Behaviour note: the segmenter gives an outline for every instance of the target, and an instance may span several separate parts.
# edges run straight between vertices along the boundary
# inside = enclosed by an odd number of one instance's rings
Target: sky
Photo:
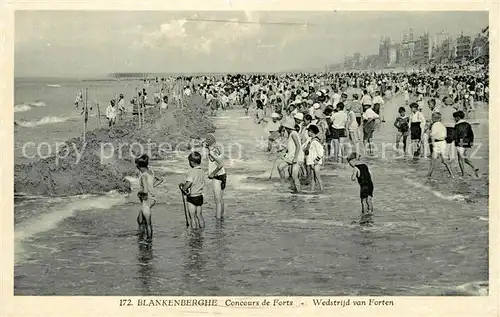
[[[238,72],[275,72],[297,70],[321,69],[357,52],[366,55],[377,53],[381,36],[389,36],[394,43],[400,41],[404,32],[412,29],[416,36],[428,31],[431,35],[444,30],[452,36],[464,34],[473,36],[488,24],[488,12],[389,12],[333,11],[329,12],[277,11],[258,12],[240,11],[199,12],[190,11],[17,11],[15,15],[15,77],[58,77],[97,76],[117,72],[173,73]]]

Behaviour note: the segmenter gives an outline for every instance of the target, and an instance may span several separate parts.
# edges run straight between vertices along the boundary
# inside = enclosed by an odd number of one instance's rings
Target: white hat
[[[313,101],[309,99],[310,100],[305,101],[308,103],[306,104],[313,105]]]
[[[303,120],[304,115],[302,114],[304,113],[299,113],[301,112],[297,113],[294,115],[294,118],[299,120]]]
[[[322,89],[321,92],[321,93],[326,94],[327,94],[327,90],[326,89]]]
[[[304,98],[308,97],[308,93],[306,92],[305,92],[300,95]]]
[[[322,92],[321,94],[321,91],[317,91],[316,94],[317,96],[321,96]]]
[[[314,116],[315,118],[319,118],[320,119],[325,118],[325,116],[323,112],[320,110],[318,109],[314,111]]]
[[[320,107],[321,107],[319,103],[315,103],[313,106],[314,109],[320,109]]]
[[[295,121],[292,119],[289,119],[282,121],[281,124],[283,127],[291,129],[295,129]]]
[[[271,117],[274,118],[278,118],[281,116],[277,113],[275,112],[273,113],[272,113]]]

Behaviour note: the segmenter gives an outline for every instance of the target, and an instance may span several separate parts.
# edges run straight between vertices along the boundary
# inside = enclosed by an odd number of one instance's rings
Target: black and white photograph
[[[14,77],[13,81],[14,189],[14,296],[263,296],[375,296],[436,296],[488,296],[490,292],[489,241],[489,104],[489,11],[170,11],[22,10],[14,13]],[[236,299],[223,302],[226,306],[251,308],[253,302]]]

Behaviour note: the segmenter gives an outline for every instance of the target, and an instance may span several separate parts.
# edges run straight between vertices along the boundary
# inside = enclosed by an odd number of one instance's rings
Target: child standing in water
[[[420,155],[420,151],[421,143],[426,124],[425,119],[423,115],[419,110],[419,103],[411,103],[410,105],[411,113],[409,121],[410,134],[412,147],[411,148],[414,158],[419,157]]]
[[[163,181],[155,176],[153,171],[148,168],[149,160],[148,155],[144,154],[135,160],[135,163],[140,172],[139,181],[140,189],[139,187],[138,197],[141,203],[141,209],[137,218],[137,220],[139,227],[139,237],[142,238],[146,232],[146,240],[151,242],[153,233],[151,215],[151,209],[156,203],[154,192],[154,188],[162,183]]]
[[[396,149],[400,150],[399,149],[399,144],[402,138],[403,144],[403,155],[407,154],[406,153],[407,145],[407,139],[409,131],[409,119],[405,114],[405,109],[404,107],[400,107],[398,111],[399,115],[396,119],[394,123],[394,125],[397,129],[396,142]]]
[[[205,223],[202,214],[202,206],[204,201],[203,197],[204,177],[203,171],[201,167],[201,154],[198,152],[193,152],[188,157],[188,161],[191,168],[187,175],[184,183],[178,184],[182,192],[187,198],[189,217],[190,221],[194,218],[194,224],[191,223],[192,228],[196,229],[205,227]]]
[[[362,164],[357,161],[358,154],[354,152],[348,157],[348,163],[353,169],[353,173],[350,180],[355,181],[356,177],[360,186],[360,196],[362,208],[362,214],[366,211],[370,213],[373,212],[373,205],[372,200],[374,187],[369,169],[366,164]]]
[[[432,147],[433,149],[432,158],[429,170],[428,177],[431,177],[435,167],[436,162],[440,157],[442,162],[445,166],[448,172],[450,177],[453,177],[451,169],[445,158],[447,158],[447,146],[446,142],[447,130],[445,125],[441,121],[441,115],[438,111],[432,114],[432,122],[430,135]]]
[[[452,114],[456,123],[455,126],[455,146],[457,150],[458,158],[459,165],[462,178],[465,174],[464,168],[465,169],[464,163],[468,165],[473,169],[475,177],[479,179],[479,170],[472,163],[469,157],[468,158],[468,153],[473,146],[474,138],[474,134],[471,125],[465,121],[465,113],[460,110]]]
[[[213,189],[215,202],[216,206],[216,218],[219,219],[223,218],[224,210],[224,204],[223,197],[224,191],[226,187],[227,177],[224,167],[224,164],[221,155],[220,150],[217,145],[215,137],[211,134],[208,134],[205,140],[205,146],[208,151],[208,171],[209,173],[208,178],[212,180]]]
[[[315,185],[318,184],[320,191],[323,191],[323,183],[321,179],[320,172],[321,165],[323,164],[324,150],[320,139],[318,135],[320,132],[319,128],[315,125],[308,126],[308,134],[311,139],[306,147],[305,153],[306,155],[306,163],[309,170],[310,180],[310,190],[311,192],[315,190]]]

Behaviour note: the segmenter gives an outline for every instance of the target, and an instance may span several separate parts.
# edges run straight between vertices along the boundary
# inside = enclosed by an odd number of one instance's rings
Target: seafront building
[[[401,67],[423,66],[432,63],[469,62],[484,64],[489,62],[489,27],[487,26],[474,36],[462,34],[454,39],[448,32],[443,30],[432,34],[426,32],[421,35],[415,35],[412,29],[404,32],[399,42],[392,42],[390,37],[383,36],[380,40],[377,54],[363,56],[359,52],[350,56],[346,56],[343,63],[338,63],[335,68],[343,67],[345,69],[362,69],[371,68],[375,69]]]

